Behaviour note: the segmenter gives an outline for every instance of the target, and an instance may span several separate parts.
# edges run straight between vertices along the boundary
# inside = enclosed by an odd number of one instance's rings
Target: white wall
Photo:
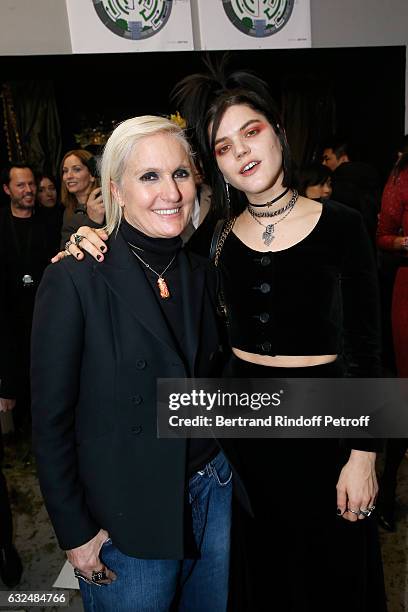
[[[405,132],[408,133],[408,106],[407,102],[408,84],[408,0],[311,0],[312,47],[348,47],[405,45],[407,47],[405,121]]]
[[[50,54],[71,54],[71,45],[65,0],[0,0],[0,55],[27,55]]]

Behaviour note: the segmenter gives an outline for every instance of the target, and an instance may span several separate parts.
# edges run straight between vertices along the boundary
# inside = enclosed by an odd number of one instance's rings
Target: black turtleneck
[[[147,236],[123,220],[120,229],[123,237],[128,244],[132,252],[136,254],[154,270],[161,274],[173,259],[174,260],[164,275],[170,293],[170,297],[166,299],[161,298],[159,288],[157,284],[158,276],[148,268],[134,255],[135,262],[140,265],[156,297],[179,352],[188,370],[188,364],[182,349],[184,342],[183,308],[182,309],[180,278],[178,267],[177,257],[182,247],[182,241],[180,237],[168,238],[155,238]]]
[[[155,238],[147,236],[132,226],[124,219],[120,227],[121,234],[128,244],[131,251],[135,253],[157,272],[162,273],[174,257],[173,261],[163,277],[167,284],[171,296],[166,299],[161,298],[157,282],[158,276],[143,264],[138,257],[134,255],[135,264],[141,266],[158,302],[170,330],[179,353],[185,364],[187,371],[192,375],[187,359],[183,352],[184,336],[183,305],[181,301],[181,282],[178,264],[178,255],[182,247],[182,241],[180,237],[168,238]],[[189,476],[203,468],[219,451],[218,445],[212,439],[190,439],[188,445],[188,464],[187,468]]]

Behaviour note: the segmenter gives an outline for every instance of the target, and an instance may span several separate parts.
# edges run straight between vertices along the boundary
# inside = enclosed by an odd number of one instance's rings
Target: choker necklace
[[[161,299],[167,299],[171,297],[169,289],[167,284],[163,276],[170,267],[174,261],[176,257],[177,253],[173,256],[169,263],[161,273],[159,273],[155,270],[145,261],[140,257],[141,256],[132,249],[139,248],[129,243],[128,243],[131,248],[131,251],[144,266],[152,272],[158,276],[157,285],[159,289]]]
[[[293,206],[292,200],[293,198],[293,194],[291,198],[283,207],[273,211],[271,211],[255,212],[253,209],[252,204],[248,204],[248,209],[251,214],[253,217],[264,218],[268,218],[280,215],[280,214],[284,213]]]
[[[269,207],[278,201],[282,198],[289,192],[289,188],[286,188],[282,193],[270,201],[269,201],[264,204],[250,204],[250,206],[255,208],[260,207],[265,207],[265,206]]]
[[[293,209],[296,202],[298,198],[298,192],[295,190],[293,190],[293,194],[289,202],[285,207],[285,213],[277,222],[265,225],[259,221],[258,216],[274,216],[274,214],[269,214],[265,213],[257,214],[252,210],[248,206],[247,209],[249,213],[258,224],[262,226],[265,230],[262,234],[262,239],[267,247],[270,245],[275,237],[274,234],[275,225],[276,225],[285,219],[290,213]]]

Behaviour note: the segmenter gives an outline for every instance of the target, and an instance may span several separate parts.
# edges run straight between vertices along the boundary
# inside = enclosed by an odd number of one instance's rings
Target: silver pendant
[[[270,246],[270,245],[275,237],[274,236],[274,224],[270,224],[265,227],[265,230],[262,235],[262,238],[266,246]]]

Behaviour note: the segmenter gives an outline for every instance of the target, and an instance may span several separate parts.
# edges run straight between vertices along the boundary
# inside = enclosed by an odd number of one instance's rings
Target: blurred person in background
[[[75,232],[81,226],[88,226],[94,228],[102,228],[105,216],[105,212],[97,175],[97,165],[96,158],[88,151],[81,149],[77,149],[66,152],[61,163],[61,200],[65,209],[61,237],[61,248],[63,248],[70,235]]]
[[[6,351],[7,358],[2,361],[0,395],[2,399],[16,400],[16,405],[13,411],[14,422],[18,432],[28,433],[30,422],[30,394],[29,385],[30,337],[35,295],[44,270],[49,262],[55,247],[47,225],[42,215],[34,213],[37,187],[33,171],[26,163],[11,163],[2,171],[0,179],[3,191],[9,197],[9,205],[0,209],[0,244],[1,258],[4,263],[4,276],[2,296],[2,316],[6,322],[8,342],[8,348],[1,347]]]
[[[332,181],[333,189],[331,199],[353,208],[361,213],[375,253],[376,251],[376,240],[377,218],[381,201],[381,188],[377,171],[367,163],[352,159],[351,148],[348,142],[340,138],[334,138],[325,145],[321,162],[333,172]]]
[[[402,378],[408,378],[408,137],[404,136],[397,154],[397,160],[384,189],[377,233],[377,243],[379,248],[396,256],[398,260],[398,267],[395,278],[392,297],[391,320],[395,359],[397,375]],[[393,439],[387,441],[386,457],[382,479],[382,484],[380,498],[379,521],[383,528],[389,531],[395,531],[395,506],[398,469],[408,446],[406,439]]]
[[[61,231],[63,219],[64,208],[58,200],[58,191],[56,179],[50,175],[41,173],[36,175],[37,189],[37,213],[42,216],[48,228],[49,235],[53,245],[53,249],[58,250],[61,239]]]
[[[322,202],[331,198],[332,192],[332,172],[328,167],[318,163],[314,163],[306,167],[299,171],[298,183],[300,195],[304,196],[308,198]]]

